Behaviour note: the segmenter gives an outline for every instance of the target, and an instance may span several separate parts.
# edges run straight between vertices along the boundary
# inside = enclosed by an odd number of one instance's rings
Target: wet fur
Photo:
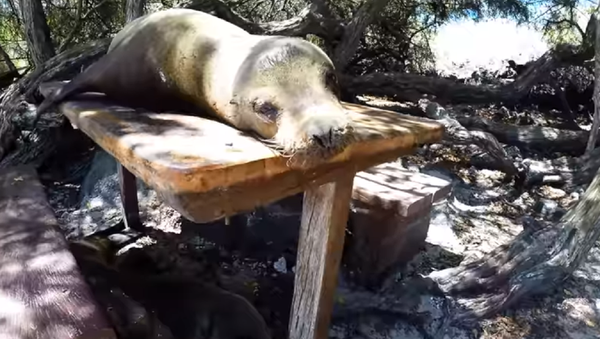
[[[290,163],[304,163],[321,160],[342,151],[352,136],[352,124],[339,99],[339,87],[332,62],[324,52],[313,44],[300,38],[252,35],[238,27],[205,13],[186,9],[169,9],[138,18],[127,25],[113,38],[107,54],[44,101],[38,108],[35,122],[42,112],[74,95],[85,92],[100,92],[124,106],[149,109],[156,112],[176,111],[198,115],[209,115],[240,130],[250,132],[282,155],[290,157]],[[257,104],[267,102],[275,109],[265,112],[256,109]]]

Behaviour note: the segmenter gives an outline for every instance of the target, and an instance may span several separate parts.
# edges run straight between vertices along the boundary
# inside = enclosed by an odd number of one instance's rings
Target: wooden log
[[[534,126],[520,126],[509,124],[498,123],[481,117],[473,116],[468,117],[457,117],[457,121],[466,128],[471,129],[478,129],[492,134],[502,143],[515,146],[541,150],[547,152],[566,152],[583,153],[588,139],[589,132],[585,131],[575,131],[558,129],[550,127]]]
[[[116,339],[116,335],[99,307],[79,270],[75,259],[69,250],[67,243],[57,229],[58,224],[53,212],[48,204],[43,187],[37,178],[35,169],[25,166],[0,170],[0,338],[13,339],[47,339],[51,338],[72,339]]]
[[[292,308],[290,319],[289,334],[289,339],[325,339],[327,336],[337,281],[338,271],[341,258],[352,187],[354,172],[348,172],[337,181],[307,190],[304,196],[296,270]]]
[[[293,194],[299,193],[312,186],[317,186],[336,179],[339,175],[349,170],[359,171],[380,163],[392,160],[403,154],[409,154],[417,145],[439,141],[443,133],[443,125],[428,119],[413,117],[394,112],[345,103],[355,122],[356,142],[348,146],[344,152],[312,168],[289,168],[285,158],[277,156],[265,145],[237,130],[216,121],[180,114],[160,114],[137,111],[112,104],[100,94],[86,94],[61,104],[59,108],[73,124],[119,161],[126,168],[156,191],[163,201],[192,221],[202,223],[249,211],[259,206],[269,204]],[[39,89],[46,94],[52,90],[53,86],[48,85]]]

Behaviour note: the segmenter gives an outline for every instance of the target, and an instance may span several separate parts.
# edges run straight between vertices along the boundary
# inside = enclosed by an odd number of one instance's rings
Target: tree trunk
[[[42,5],[41,0],[21,0],[20,3],[24,25],[24,29],[30,54],[34,63],[35,67],[41,67],[44,63],[55,55],[55,52],[50,35],[50,31]]]
[[[425,95],[431,95],[435,96],[435,101],[441,104],[452,103],[471,103],[471,104],[496,102],[511,98],[510,93],[504,93],[500,88],[470,85],[443,78],[438,78],[406,73],[389,73],[377,72],[356,77],[344,76],[341,79],[341,84],[350,92],[357,94],[379,96],[391,98],[397,101],[405,101],[416,102]]]
[[[351,20],[345,27],[341,42],[336,47],[332,58],[337,70],[341,72],[345,69],[351,59],[354,55],[358,47],[365,30],[377,17],[390,1],[391,0],[365,0]]]
[[[593,118],[593,122],[588,141],[586,148],[586,153],[590,153],[595,147],[597,142],[598,129],[600,128],[600,102],[596,101],[600,99],[600,81],[598,81],[600,78],[600,25],[596,25],[595,30],[596,34],[595,39],[595,77],[594,77],[597,81],[594,82],[594,89],[595,111]]]
[[[145,11],[144,12],[146,1],[147,0],[126,0],[125,8],[125,12],[126,22],[129,22],[139,17],[143,16]]]

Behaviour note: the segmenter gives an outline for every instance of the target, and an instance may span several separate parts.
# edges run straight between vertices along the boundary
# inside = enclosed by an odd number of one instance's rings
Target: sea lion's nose
[[[326,148],[328,143],[327,138],[325,135],[321,135],[316,134],[311,136],[311,138],[321,147]]]
[[[316,134],[312,135],[312,139],[320,146],[326,148],[332,148],[335,144],[336,138],[337,138],[343,133],[343,129],[341,128],[330,128],[326,133],[320,134]]]

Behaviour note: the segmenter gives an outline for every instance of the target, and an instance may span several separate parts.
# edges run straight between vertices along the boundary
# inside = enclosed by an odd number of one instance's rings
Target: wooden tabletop
[[[89,93],[63,103],[59,107],[72,124],[90,137],[100,146],[112,155],[137,177],[154,189],[168,204],[193,221],[204,222],[239,213],[302,191],[308,186],[327,182],[343,171],[360,171],[377,164],[411,152],[418,145],[439,141],[443,133],[443,126],[435,121],[353,104],[343,103],[353,118],[358,142],[349,145],[343,152],[323,163],[309,168],[297,169],[288,167],[286,158],[280,157],[259,141],[235,129],[215,121],[187,115],[143,112],[115,105],[99,94]],[[44,96],[56,88],[56,84],[43,84],[40,88]]]

